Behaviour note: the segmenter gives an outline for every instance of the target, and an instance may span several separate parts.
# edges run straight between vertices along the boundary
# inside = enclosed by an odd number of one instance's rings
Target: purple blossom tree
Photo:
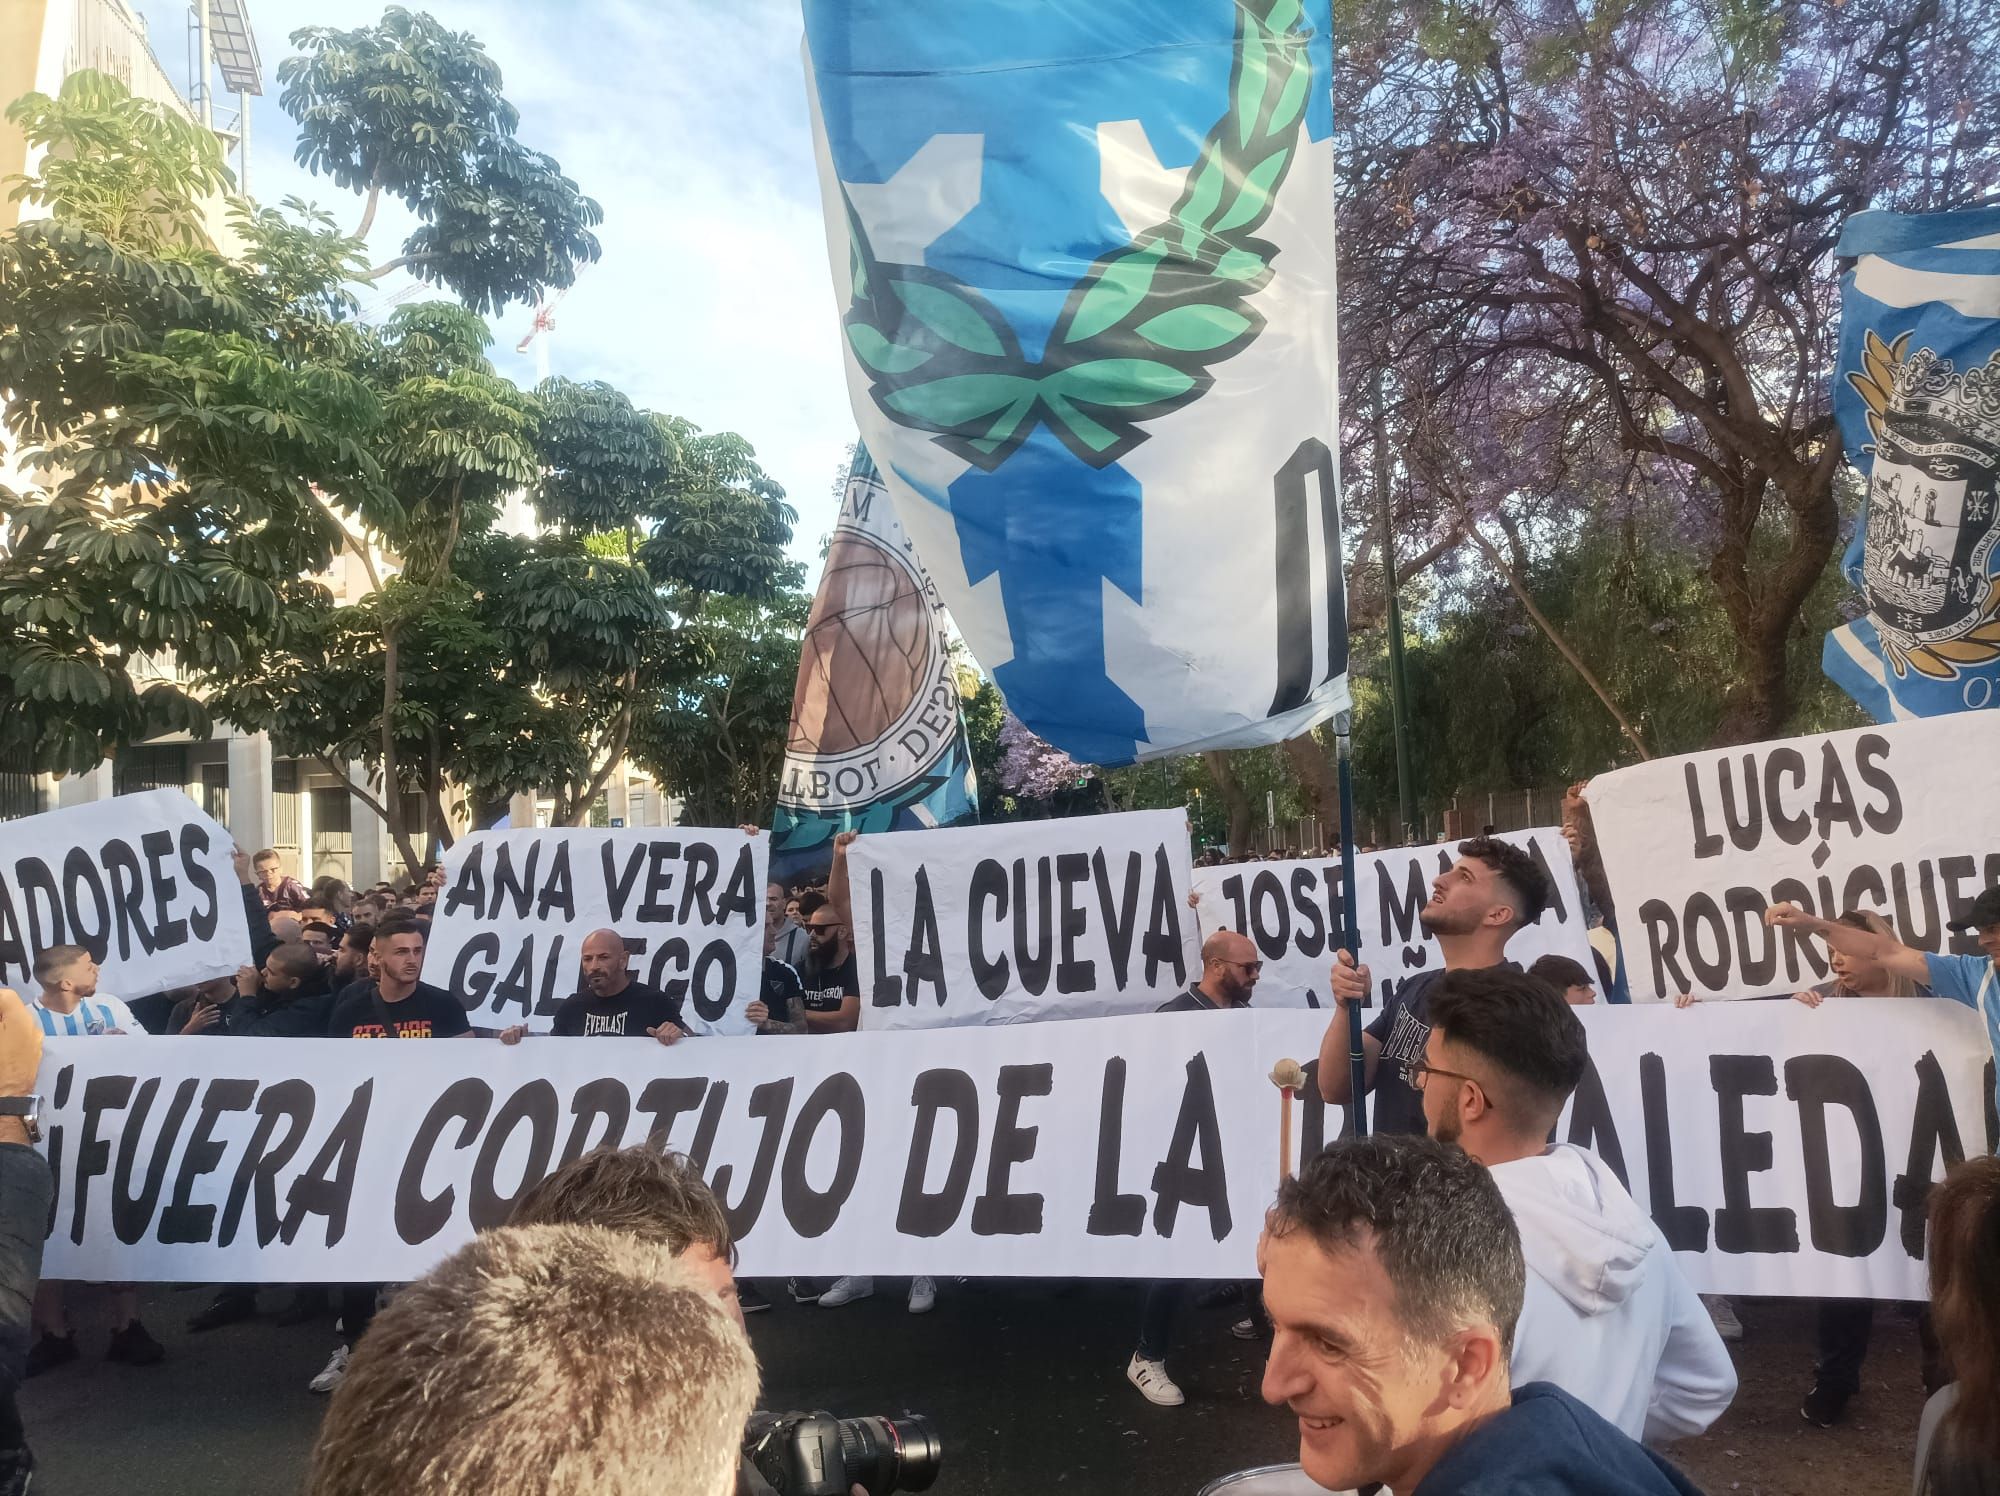
[[[1831,558],[1840,531],[1834,484],[1841,457],[1827,389],[1839,325],[1835,241],[1846,218],[1865,208],[1936,211],[1985,199],[2000,173],[2000,0],[1356,0],[1342,6],[1340,90],[1344,182],[1340,211],[1345,441],[1352,491],[1363,495],[1378,460],[1398,472],[1400,548],[1418,565],[1449,558],[1481,523],[1500,528],[1499,548],[1652,509],[1698,551],[1737,642],[1721,737],[1743,741],[1780,734],[1790,710],[1786,664],[1801,608]],[[1369,420],[1377,371],[1385,372],[1388,448],[1378,455]]]
[[[1043,801],[1051,800],[1063,789],[1074,785],[1088,770],[1062,751],[1038,737],[1008,710],[1005,714],[998,739],[1002,752],[998,778],[1004,791],[1021,799]]]

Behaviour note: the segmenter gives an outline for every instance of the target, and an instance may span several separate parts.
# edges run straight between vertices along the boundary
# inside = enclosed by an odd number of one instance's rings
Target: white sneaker
[[[837,1280],[834,1285],[820,1296],[818,1302],[821,1307],[839,1307],[854,1301],[871,1297],[874,1291],[873,1277],[844,1276]]]
[[[908,1299],[908,1312],[912,1314],[922,1314],[930,1312],[935,1307],[936,1297],[936,1285],[933,1278],[926,1276],[913,1277]]]
[[[1743,1327],[1734,1310],[1730,1299],[1720,1295],[1701,1295],[1702,1300],[1720,1337],[1725,1341],[1732,1342],[1742,1341],[1744,1334]]]
[[[346,1344],[337,1346],[325,1368],[309,1382],[309,1391],[319,1394],[330,1394],[340,1386],[347,1373],[350,1349]]]
[[[1144,1359],[1135,1352],[1127,1368],[1127,1378],[1148,1400],[1158,1406],[1173,1407],[1182,1405],[1185,1399],[1182,1390],[1170,1379],[1163,1361]]]

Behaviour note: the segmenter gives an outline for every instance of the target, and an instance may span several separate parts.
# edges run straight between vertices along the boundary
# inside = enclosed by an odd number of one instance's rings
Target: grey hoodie
[[[1560,1144],[1537,1156],[1497,1166],[1490,1171],[1515,1216],[1528,1271],[1523,1312],[1515,1336],[1511,1365],[1513,1385],[1546,1380],[1570,1393],[1634,1439],[1654,1440],[1701,1433],[1728,1407],[1738,1384],[1732,1361],[1697,1295],[1680,1272],[1662,1235],[1605,1164],[1586,1149]]]

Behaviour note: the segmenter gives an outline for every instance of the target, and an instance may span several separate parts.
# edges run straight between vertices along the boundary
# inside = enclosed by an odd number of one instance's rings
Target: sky
[[[519,111],[522,143],[547,153],[603,208],[602,254],[556,307],[549,372],[579,380],[607,380],[643,406],[746,437],[800,514],[791,553],[816,576],[821,538],[835,522],[834,490],[853,427],[843,376],[803,78],[798,0],[596,0],[560,7],[537,0],[430,0],[420,5],[446,26],[478,36],[504,73],[504,92]],[[378,20],[384,6],[359,0],[244,0],[261,51],[266,93],[252,100],[249,190],[264,205],[295,196],[324,207],[347,229],[359,221],[361,199],[294,164],[294,124],[279,106],[276,72],[294,30],[311,25],[356,28]],[[133,0],[148,24],[155,55],[176,83],[187,81],[187,5],[176,0]],[[526,386],[536,380],[535,356],[514,353],[534,310],[516,305],[494,318],[491,357],[500,373]],[[368,239],[376,263],[395,257],[414,220],[386,200]],[[384,316],[390,295],[415,283],[396,271],[362,302]],[[217,93],[217,124],[234,115],[234,97]]]

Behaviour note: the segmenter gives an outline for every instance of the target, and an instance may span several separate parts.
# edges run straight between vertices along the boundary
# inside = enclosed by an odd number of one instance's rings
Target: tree
[[[502,94],[502,73],[474,36],[447,30],[426,13],[390,6],[376,25],[350,30],[309,26],[290,37],[300,53],[280,63],[281,104],[298,124],[298,163],[365,197],[354,238],[366,240],[383,193],[399,199],[423,221],[395,257],[367,272],[371,280],[398,268],[448,289],[474,311],[497,312],[511,301],[536,302],[551,288],[568,288],[580,264],[597,260],[601,248],[592,230],[603,217],[596,201],[582,195],[555,160],[517,141],[518,113]]]
[[[801,639],[812,599],[796,583],[767,601],[709,595],[679,628],[672,682],[660,697],[657,710],[634,722],[633,757],[652,772],[663,790],[681,799],[685,823],[696,825],[770,824],[788,738]]]
[[[375,392],[357,372],[363,340],[344,316],[353,245],[317,218],[233,209],[245,254],[226,260],[201,241],[199,197],[224,179],[213,138],[98,74],[73,74],[56,100],[30,94],[8,112],[47,153],[41,177],[20,184],[15,195],[52,209],[0,237],[0,413],[26,481],[0,493],[9,538],[0,561],[0,751],[49,772],[95,769],[109,746],[179,729],[204,736],[211,720],[201,695],[153,668],[169,654],[191,674],[231,672],[253,653],[301,590],[297,578],[324,569],[342,535],[335,508],[373,501],[384,477],[364,442],[385,418]]]
[[[1429,418],[1457,444],[1464,472],[1406,461],[1405,532],[1436,536],[1506,509],[1549,515],[1571,528],[1611,496],[1643,491],[1674,512],[1731,632],[1719,740],[1780,734],[1793,711],[1791,652],[1802,610],[1825,574],[1839,529],[1833,482],[1841,459],[1825,384],[1838,320],[1832,249],[1844,219],[1864,207],[1937,210],[1979,201],[2000,174],[2000,13],[1992,2],[1779,6],[1764,0],[1660,0],[1581,7],[1502,0],[1356,0],[1342,7],[1341,113],[1348,131],[1340,222],[1348,411],[1365,410],[1376,370],[1389,370],[1394,434]]]

